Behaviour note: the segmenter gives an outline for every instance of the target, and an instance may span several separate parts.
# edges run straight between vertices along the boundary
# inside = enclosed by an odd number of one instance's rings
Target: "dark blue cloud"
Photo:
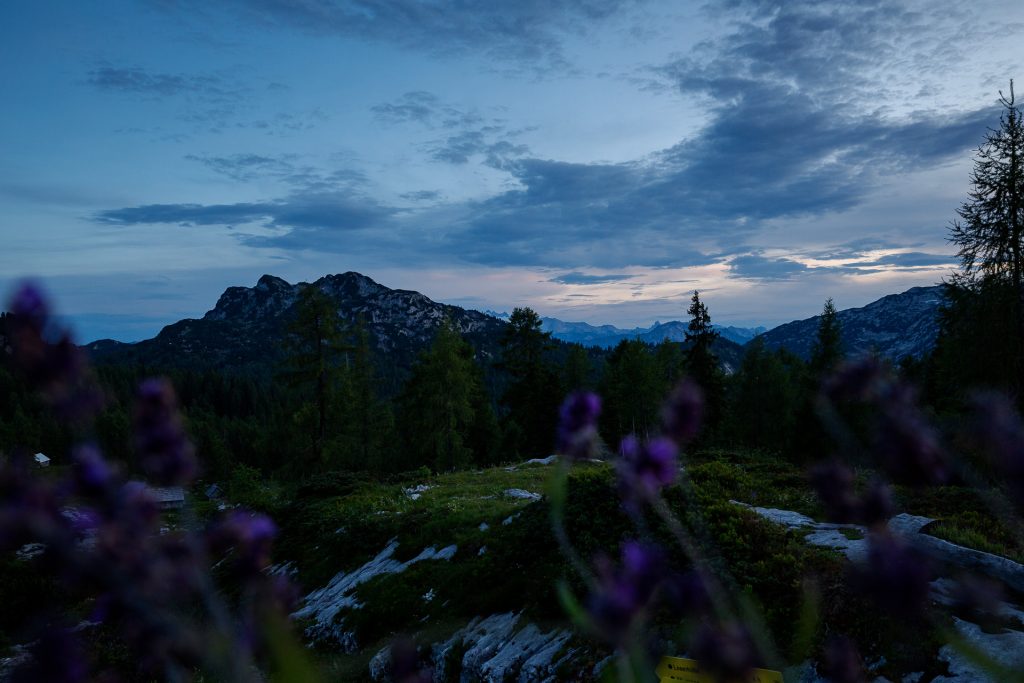
[[[860,263],[859,266],[884,266],[904,268],[914,268],[944,266],[958,263],[957,257],[952,255],[933,254],[918,252],[903,252],[886,255],[867,263]]]
[[[536,71],[569,68],[561,46],[565,35],[583,35],[596,24],[622,12],[642,0],[564,0],[560,2],[530,1],[502,3],[489,0],[465,0],[454,7],[441,3],[429,3],[418,0],[320,0],[300,3],[283,0],[233,0],[224,4],[249,19],[265,24],[291,26],[313,34],[381,41],[439,56],[456,56],[472,52],[483,53],[496,60],[529,68]]]
[[[549,281],[561,284],[582,285],[599,284],[624,281],[633,278],[633,275],[623,274],[593,275],[575,271],[562,274],[550,279]]]
[[[154,204],[103,211],[93,217],[97,221],[113,225],[172,224],[185,226],[237,225],[257,222],[290,231],[280,236],[243,236],[246,242],[255,246],[291,248],[315,248],[316,240],[343,232],[348,233],[380,226],[396,211],[365,197],[342,193],[311,193],[293,195],[275,202],[241,203],[218,205],[178,204]]]
[[[186,155],[185,159],[199,163],[214,172],[239,182],[251,182],[258,179],[275,179],[295,187],[306,193],[321,193],[355,189],[367,185],[369,181],[363,172],[354,168],[347,168],[328,170],[309,164],[300,163],[299,155],[292,154],[269,156],[251,153],[242,153],[223,156]]]
[[[730,270],[734,276],[748,279],[771,280],[787,280],[805,273],[809,270],[806,265],[787,258],[768,258],[756,253],[734,257],[729,264]]]
[[[420,190],[401,194],[400,197],[409,201],[428,202],[438,201],[442,198],[442,194],[438,191],[434,190]]]
[[[413,122],[424,124],[431,124],[438,115],[441,109],[441,104],[437,96],[432,93],[424,91],[415,91],[406,93],[395,102],[381,103],[370,108],[376,119],[384,123],[395,124]]]
[[[119,67],[104,65],[89,72],[87,83],[102,90],[164,98],[179,95],[191,95],[214,101],[236,101],[244,96],[244,90],[217,76],[179,73],[166,73],[149,71],[140,67]]]
[[[529,153],[529,147],[524,144],[517,144],[508,139],[495,139],[495,136],[506,135],[500,127],[489,126],[474,130],[466,130],[429,144],[428,147],[430,158],[436,161],[459,165],[469,163],[471,159],[482,156],[482,162],[491,167],[501,169],[508,168],[514,159]]]

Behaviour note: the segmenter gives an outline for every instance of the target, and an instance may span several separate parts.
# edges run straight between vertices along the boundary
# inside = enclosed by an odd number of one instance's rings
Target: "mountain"
[[[263,275],[254,287],[229,287],[202,319],[186,319],[167,326],[154,338],[130,344],[101,339],[85,347],[98,362],[137,363],[159,367],[208,368],[264,374],[274,368],[282,356],[282,340],[300,291],[309,284],[293,284],[272,275]],[[352,324],[361,317],[369,331],[379,358],[386,356],[398,374],[412,363],[417,353],[429,345],[438,327],[447,317],[483,357],[495,355],[505,323],[482,313],[436,302],[417,292],[390,289],[359,273],[348,273],[325,276],[312,283],[337,303],[341,317]]]
[[[920,357],[933,347],[938,333],[938,311],[943,301],[941,286],[915,287],[899,294],[888,295],[863,307],[838,311],[845,350],[849,355],[875,351],[895,361],[906,356]],[[809,358],[816,334],[820,316],[781,325],[761,335],[767,348],[772,349],[784,348],[803,358]]]
[[[680,342],[684,341],[687,323],[682,321],[658,322],[647,328],[622,329],[609,325],[596,326],[583,322],[567,322],[554,318],[544,317],[542,321],[544,330],[552,333],[555,338],[572,343],[609,348],[613,347],[624,339],[637,339],[656,344],[666,339]],[[742,346],[767,329],[763,327],[747,328],[714,325],[715,329],[720,333],[721,337]]]

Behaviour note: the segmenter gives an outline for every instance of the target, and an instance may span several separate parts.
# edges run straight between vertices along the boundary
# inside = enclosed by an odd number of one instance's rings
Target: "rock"
[[[417,500],[421,497],[423,493],[431,489],[431,486],[425,484],[421,484],[414,487],[403,489],[403,492],[412,500]]]
[[[292,614],[293,619],[312,619],[314,623],[305,630],[306,637],[315,641],[333,641],[339,643],[347,653],[358,650],[355,634],[344,630],[343,621],[337,617],[343,609],[357,609],[361,606],[353,595],[356,587],[377,576],[402,572],[415,563],[428,560],[449,560],[456,554],[457,546],[453,545],[437,550],[432,547],[425,549],[415,557],[405,562],[399,562],[392,557],[398,546],[397,539],[392,539],[382,551],[370,561],[350,573],[340,572],[323,588],[313,591],[306,596],[300,609]]]
[[[486,531],[490,528],[489,525],[485,522],[481,522],[481,523],[478,528],[479,531],[484,532],[482,531]]]
[[[502,525],[510,525],[515,519],[519,517],[521,513],[517,512],[503,520]]]
[[[445,642],[435,645],[433,650],[436,681],[453,680],[453,672],[447,671],[450,655],[461,646],[464,650],[461,660],[460,683],[480,681],[495,683],[518,680],[522,683],[552,680],[555,669],[573,652],[564,653],[572,634],[567,631],[542,632],[536,625],[529,624],[517,629],[521,617],[513,612],[488,616],[484,619],[475,619]]]
[[[390,679],[392,661],[391,658],[391,646],[387,645],[375,654],[371,659],[369,665],[369,670],[370,676],[373,681],[382,683]]]
[[[520,466],[535,465],[549,465],[554,463],[558,458],[558,454],[553,454],[543,458],[536,458],[528,460],[520,464]]]
[[[541,500],[542,496],[541,494],[528,491],[516,488],[510,488],[503,492],[505,496],[516,499],[520,499],[533,501],[537,501]]]
[[[978,649],[997,663],[1011,671],[1024,671],[1024,632],[1007,629],[1002,633],[990,634],[985,632],[977,625],[954,617],[954,628],[970,647]],[[959,683],[995,683],[999,680],[985,672],[982,668],[963,655],[951,645],[944,645],[939,652],[939,659],[948,664],[950,676],[940,676],[933,679],[934,683],[944,682]]]

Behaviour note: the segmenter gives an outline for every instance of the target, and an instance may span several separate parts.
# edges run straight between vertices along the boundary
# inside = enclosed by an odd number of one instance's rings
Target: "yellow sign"
[[[714,679],[701,671],[696,660],[664,656],[656,669],[660,683],[715,683]],[[748,679],[748,683],[784,683],[780,672],[761,669],[753,669]]]

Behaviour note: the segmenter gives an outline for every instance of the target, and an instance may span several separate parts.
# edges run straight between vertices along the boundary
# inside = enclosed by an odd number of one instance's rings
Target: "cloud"
[[[459,165],[468,163],[474,157],[483,156],[483,163],[494,168],[503,169],[508,168],[513,159],[529,153],[529,147],[524,144],[517,144],[508,139],[494,139],[494,136],[506,135],[500,127],[489,126],[476,130],[466,130],[428,145],[430,158],[436,161]]]
[[[859,266],[886,266],[904,268],[930,268],[957,264],[959,260],[956,256],[950,255],[934,254],[918,252],[902,252],[887,255],[866,263],[860,263]]]
[[[615,282],[620,282],[634,277],[633,275],[623,274],[594,275],[576,271],[563,274],[550,279],[549,282],[571,285],[582,285],[601,284]]]
[[[184,158],[200,163],[216,173],[241,182],[248,182],[263,177],[277,177],[290,175],[295,172],[295,167],[288,158],[272,157],[249,153],[215,157],[189,154]]]
[[[162,98],[180,95],[191,95],[214,101],[235,101],[243,95],[242,91],[216,76],[173,73],[152,72],[140,67],[124,67],[102,66],[89,72],[88,83],[101,90],[153,96]]]
[[[370,108],[377,120],[384,123],[395,124],[414,122],[425,124],[431,124],[441,111],[441,105],[436,95],[425,91],[415,91],[404,93],[396,102],[381,103]]]
[[[285,230],[282,235],[268,236],[242,235],[241,240],[254,246],[304,249],[317,246],[316,239],[331,239],[342,233],[351,233],[382,225],[396,210],[381,205],[372,199],[345,193],[306,193],[292,195],[279,201],[214,205],[184,204],[155,204],[102,211],[94,216],[95,221],[112,225],[174,224],[184,226],[236,225],[254,223]]]
[[[299,155],[291,154],[268,156],[251,153],[241,153],[223,156],[186,155],[185,159],[199,163],[214,172],[239,182],[251,182],[258,179],[275,179],[293,186],[307,193],[312,192],[324,193],[346,189],[351,190],[367,185],[370,181],[362,171],[352,168],[328,170],[309,164],[301,164]]]
[[[805,273],[809,270],[805,264],[786,258],[767,258],[756,252],[733,258],[729,263],[730,270],[735,276],[747,279],[768,280],[786,280]]]
[[[432,93],[424,91],[405,92],[398,100],[372,106],[371,110],[378,121],[390,125],[417,123],[432,129],[440,129],[452,131],[421,146],[431,160],[456,165],[468,164],[473,158],[482,157],[483,164],[500,169],[507,167],[511,160],[529,153],[529,146],[514,141],[520,136],[533,129],[528,127],[509,131],[505,120],[497,118],[486,118],[478,112],[463,110],[445,103]]]
[[[585,34],[595,26],[639,4],[641,0],[566,0],[558,3],[540,2],[495,3],[490,0],[467,0],[454,9],[443,3],[426,3],[419,0],[320,0],[313,2],[285,2],[281,0],[234,0],[226,4],[246,18],[266,25],[291,27],[316,35],[379,41],[437,56],[450,57],[479,52],[497,61],[536,71],[565,70],[570,67],[562,46],[565,36]]]
[[[410,201],[426,202],[437,201],[441,199],[442,195],[439,191],[433,190],[420,190],[418,191],[408,192],[400,195],[400,198]]]

